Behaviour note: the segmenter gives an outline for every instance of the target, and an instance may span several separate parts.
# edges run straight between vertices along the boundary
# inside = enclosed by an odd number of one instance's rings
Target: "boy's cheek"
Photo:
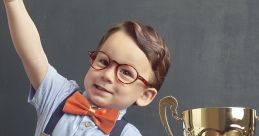
[[[89,87],[89,83],[92,82],[91,79],[91,74],[90,69],[89,69],[86,74],[84,78],[84,86],[86,90],[87,88],[88,85]]]
[[[89,70],[86,72],[84,80],[85,80],[86,83],[87,81],[87,80],[91,79],[92,74],[93,76],[93,71],[90,67]]]

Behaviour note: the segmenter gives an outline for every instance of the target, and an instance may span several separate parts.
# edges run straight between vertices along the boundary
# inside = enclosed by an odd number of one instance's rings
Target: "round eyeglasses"
[[[138,79],[142,81],[146,86],[151,87],[153,86],[147,82],[143,77],[139,75],[137,71],[133,66],[126,64],[120,64],[116,61],[111,59],[110,58],[107,54],[102,51],[92,51],[88,53],[91,67],[95,69],[96,70],[102,70],[108,67],[113,62],[115,62],[117,64],[116,69],[116,75],[119,81],[125,84],[130,84],[134,82]]]

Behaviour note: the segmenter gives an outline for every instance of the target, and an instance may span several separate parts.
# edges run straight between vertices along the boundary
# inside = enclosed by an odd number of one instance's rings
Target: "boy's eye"
[[[137,73],[133,68],[126,65],[121,65],[118,69],[118,73],[117,73],[119,78],[125,82],[131,82],[137,77]]]
[[[132,77],[132,75],[130,71],[122,69],[121,72],[123,75],[127,76]]]
[[[99,67],[100,66],[107,67],[109,65],[109,61],[106,59],[99,59],[98,62]]]

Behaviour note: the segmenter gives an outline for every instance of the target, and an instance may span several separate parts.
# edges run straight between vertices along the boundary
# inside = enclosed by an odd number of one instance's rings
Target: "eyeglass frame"
[[[131,84],[137,80],[138,79],[142,81],[146,86],[147,87],[152,87],[154,86],[149,83],[148,82],[145,78],[144,80],[144,77],[140,76],[138,72],[135,67],[131,66],[133,65],[125,64],[121,64],[117,62],[117,61],[110,58],[109,55],[108,56],[105,52],[101,51],[88,51],[89,61],[91,67],[96,70],[101,70],[105,69],[111,65],[111,62],[115,62],[117,64],[115,68],[116,72],[116,78],[122,83],[127,84]],[[118,67],[122,65],[126,65],[131,67],[136,71],[137,75],[137,76],[132,82],[126,83],[122,81],[118,78],[117,71],[118,71]],[[105,67],[101,69],[97,69],[92,66],[94,61],[94,58],[93,60],[92,55],[95,53],[97,53],[100,52],[104,54],[108,57],[109,62],[108,66]]]

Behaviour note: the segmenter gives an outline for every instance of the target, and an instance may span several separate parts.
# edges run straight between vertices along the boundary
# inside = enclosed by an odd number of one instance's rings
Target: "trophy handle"
[[[176,99],[172,96],[167,96],[163,98],[162,98],[159,103],[159,111],[160,119],[168,135],[169,136],[173,136],[173,134],[170,127],[168,123],[166,112],[166,107],[169,106],[170,106],[170,110],[172,111],[172,115],[174,119],[178,120],[182,120],[182,118],[178,117],[177,109],[178,103]]]
[[[256,116],[256,118],[259,122],[259,116]]]

